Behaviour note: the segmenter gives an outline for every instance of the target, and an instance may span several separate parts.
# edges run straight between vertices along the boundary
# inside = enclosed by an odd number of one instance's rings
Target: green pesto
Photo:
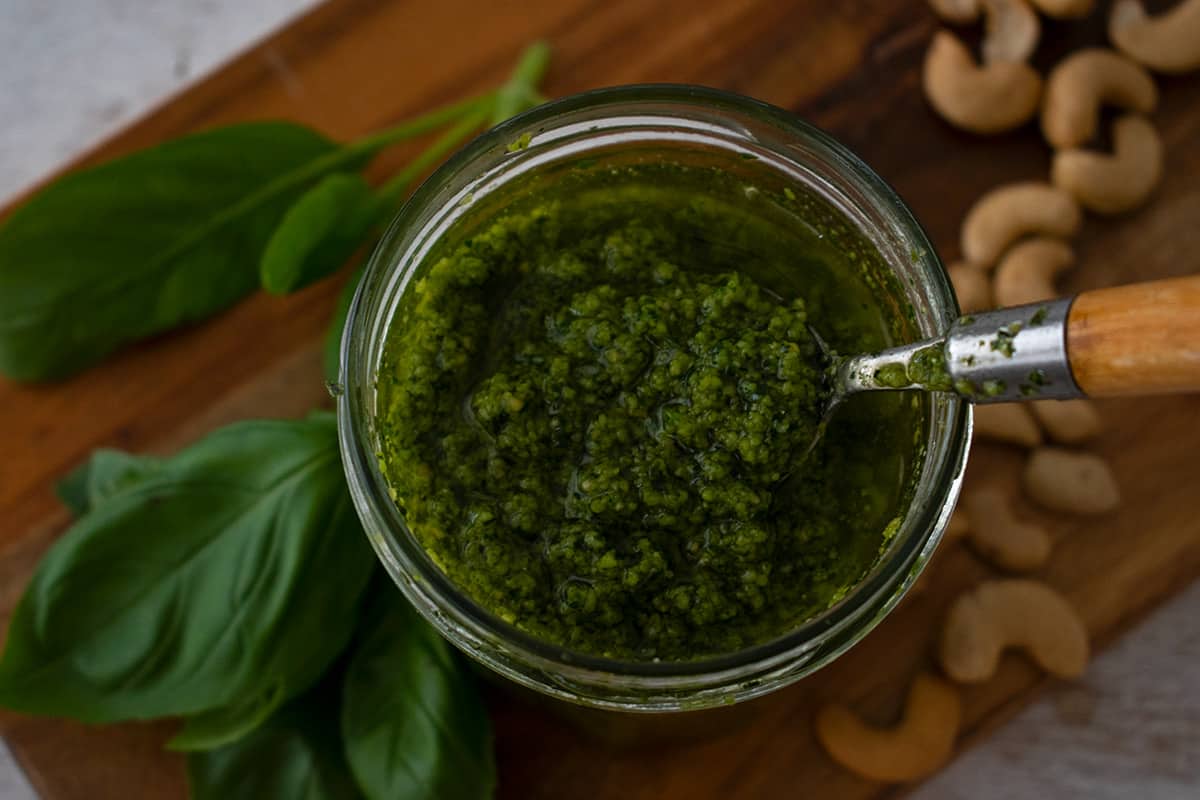
[[[1038,368],[1030,371],[1027,377],[1028,383],[1020,383],[1019,390],[1022,396],[1027,397],[1031,397],[1039,395],[1043,387],[1049,383],[1046,377],[1044,370]]]
[[[908,376],[910,383],[920,385],[935,391],[950,391],[954,386],[946,365],[943,345],[940,343],[923,348],[913,355],[907,367]]]
[[[482,607],[535,637],[582,653],[635,660],[684,660],[733,651],[779,636],[838,600],[868,571],[898,526],[922,456],[924,406],[892,393],[853,397],[838,411],[814,452],[803,458],[819,420],[824,395],[822,359],[806,322],[843,353],[876,350],[912,333],[907,315],[874,299],[889,288],[880,260],[830,209],[795,191],[749,190],[726,171],[663,164],[613,167],[592,164],[557,175],[552,186],[513,194],[527,200],[484,208],[443,237],[393,319],[377,379],[379,459],[397,504],[411,531],[450,580]]]
[[[1002,380],[986,380],[979,384],[960,378],[953,382],[952,387],[959,395],[965,398],[990,398],[1003,395],[1007,388],[1007,383]],[[1027,389],[1033,388],[1035,394],[1038,390],[1033,387],[1029,387],[1025,384],[1020,384],[1019,389],[1026,396],[1031,396]]]
[[[1020,322],[1014,322],[1009,325],[998,330],[995,337],[989,344],[990,350],[999,352],[1007,358],[1011,358],[1015,352],[1015,348],[1014,339],[1021,330],[1023,326]]]
[[[981,394],[986,397],[996,397],[1004,393],[1007,387],[1005,381],[997,379],[983,381]]]
[[[880,386],[899,389],[912,385],[905,363],[896,362],[887,364],[875,371],[873,378],[875,383]]]
[[[507,145],[506,150],[511,153],[526,149],[532,141],[532,135],[528,132],[524,132],[520,137]]]
[[[947,369],[942,345],[938,344],[923,348],[912,355],[907,364],[899,362],[887,364],[877,370],[873,377],[877,385],[896,389],[917,386],[936,391],[949,391],[953,389],[953,382]]]

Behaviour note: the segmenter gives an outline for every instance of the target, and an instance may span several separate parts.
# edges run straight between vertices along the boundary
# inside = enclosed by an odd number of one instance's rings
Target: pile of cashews
[[[948,268],[963,312],[1038,302],[1058,296],[1054,280],[1076,261],[1069,242],[1081,229],[1084,211],[1110,215],[1135,209],[1148,199],[1163,173],[1163,146],[1149,116],[1157,105],[1157,89],[1149,71],[1175,75],[1200,68],[1200,0],[1181,0],[1164,14],[1148,15],[1140,0],[1115,0],[1108,22],[1108,36],[1116,49],[1090,48],[1074,52],[1051,69],[1045,80],[1028,62],[1041,36],[1039,14],[1058,19],[1080,18],[1093,12],[1094,0],[928,0],[936,14],[950,24],[985,22],[979,62],[956,35],[944,29],[934,35],[923,65],[922,87],[931,106],[952,125],[978,134],[993,134],[1018,128],[1039,113],[1042,133],[1054,150],[1049,181],[1014,182],[989,191],[968,210],[961,227],[961,261]],[[867,723],[843,704],[830,704],[817,711],[816,736],[834,761],[868,779],[893,783],[913,781],[935,772],[952,757],[963,712],[958,684],[977,684],[993,678],[1004,649],[1020,649],[1047,674],[1067,679],[1081,676],[1089,659],[1088,629],[1067,600],[1047,583],[1028,577],[1001,577],[983,581],[953,600],[936,647],[941,674],[926,670],[914,677],[898,724],[882,728]],[[975,410],[975,436],[1028,450],[1020,481],[1025,496],[1052,512],[1082,515],[1107,514],[1120,504],[1120,490],[1108,464],[1096,454],[1076,449],[1103,432],[1102,417],[1091,401],[1048,401],[1019,405],[978,405]],[[947,541],[964,540],[977,555],[1004,573],[1029,573],[1047,565],[1055,542],[1044,526],[1016,515],[1008,495],[996,487],[967,489],[947,528]],[[1111,125],[1111,154],[1088,148],[1099,132],[1101,106],[1115,106],[1123,112]]]

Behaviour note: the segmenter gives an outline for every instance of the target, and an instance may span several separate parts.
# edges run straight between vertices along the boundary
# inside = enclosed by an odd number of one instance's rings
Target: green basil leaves
[[[491,743],[491,728],[472,677],[462,668],[450,646],[418,616],[397,592],[390,592],[386,609],[355,651],[346,672],[342,711],[342,732],[350,768],[369,800],[391,800],[395,798],[436,798],[440,800],[478,800],[491,797],[495,784],[495,767]]]
[[[191,135],[64,177],[28,200],[0,228],[0,372],[22,381],[58,378],[94,363],[123,343],[206,317],[226,307],[256,287],[258,258],[283,213],[315,180],[340,163],[340,146],[311,130],[286,122],[240,124]]]
[[[304,126],[286,122],[243,123],[192,134],[64,177],[44,188],[0,224],[0,373],[24,382],[60,378],[91,365],[125,343],[205,318],[233,304],[260,284],[272,293],[292,292],[332,272],[369,239],[375,226],[385,221],[413,180],[487,120],[498,121],[541,101],[535,87],[545,70],[549,50],[541,42],[528,48],[508,82],[493,92],[434,110],[348,144],[337,143]],[[378,190],[356,173],[391,144],[457,124],[452,137],[444,136]]]
[[[245,731],[253,720],[312,684],[345,646],[359,598],[376,563],[350,504],[338,456],[333,417],[327,414],[296,422],[268,421],[239,423],[218,431],[125,485],[85,514],[46,555],[14,614],[0,671],[0,703],[16,710],[100,722],[225,711],[211,716],[198,741],[216,742]]]
[[[219,749],[189,754],[187,771],[192,800],[361,800],[362,796],[347,768],[338,733],[336,681],[327,678],[317,689],[298,698],[245,738]]]
[[[93,452],[89,459],[61,480],[56,488],[59,496],[76,517],[82,516],[91,508],[101,503],[124,488],[161,468],[161,461],[152,457],[138,456],[114,449],[101,448]]]
[[[403,797],[418,800],[483,800],[496,786],[490,725],[473,680],[447,643],[419,617],[389,580],[379,580],[370,603],[364,600],[372,576],[380,574],[350,504],[337,455],[335,418],[319,412],[304,421],[250,421],[225,427],[171,458],[147,458],[109,450],[98,451],[59,488],[81,517],[45,557],[15,612],[0,668],[0,704],[16,710],[100,722],[183,715],[184,725],[167,746],[186,751],[194,798],[278,797],[347,800]]]
[[[325,276],[343,264],[361,244],[372,226],[382,221],[388,208],[375,194],[367,181],[357,174],[335,174],[327,177],[302,196],[287,212],[267,243],[260,265],[260,276],[263,287],[269,292],[283,294],[297,290]]]

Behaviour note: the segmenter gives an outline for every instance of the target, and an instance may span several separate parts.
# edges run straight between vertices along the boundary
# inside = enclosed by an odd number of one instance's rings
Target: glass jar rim
[[[631,710],[637,703],[598,696],[580,696],[579,687],[619,684],[649,695],[692,684],[715,705],[720,686],[741,680],[749,664],[765,685],[809,644],[852,624],[890,589],[893,596],[871,614],[875,620],[890,611],[935,548],[958,493],[971,425],[969,406],[956,398],[948,399],[948,432],[940,448],[927,447],[925,459],[935,458],[933,474],[923,468],[916,485],[945,486],[946,498],[922,510],[929,519],[916,519],[910,508],[889,548],[838,602],[774,639],[730,653],[689,661],[629,661],[573,652],[536,637],[500,619],[467,597],[433,562],[409,530],[391,497],[372,445],[371,422],[355,393],[373,392],[376,363],[361,349],[375,337],[385,337],[395,303],[379,303],[368,311],[363,296],[374,283],[416,268],[423,259],[413,252],[413,235],[399,257],[392,251],[411,231],[414,220],[428,228],[431,218],[413,220],[422,211],[434,213],[473,194],[468,187],[438,199],[443,186],[483,162],[489,166],[468,179],[476,187],[489,172],[546,149],[545,136],[583,112],[589,125],[605,119],[637,119],[636,108],[657,105],[702,106],[707,114],[727,115],[730,131],[738,129],[737,115],[747,115],[823,152],[840,172],[878,204],[919,255],[923,278],[940,307],[940,325],[948,324],[959,312],[946,274],[925,232],[898,194],[855,154],[827,133],[783,109],[737,94],[691,85],[646,84],[592,90],[547,103],[487,131],[453,156],[420,186],[399,213],[372,255],[347,314],[342,340],[338,406],[339,434],[344,465],[354,501],[372,543],[391,576],[418,610],[458,647],[504,675],[538,691],[588,705]],[[746,699],[774,688],[757,683],[727,693],[732,700]],[[500,643],[501,656],[479,651],[486,642]],[[512,659],[530,665],[537,677],[513,669]],[[827,662],[862,637],[855,636],[821,662]],[[393,289],[396,301],[404,292],[404,285]],[[614,113],[608,117],[593,115],[606,109]],[[521,144],[526,133],[534,138]]]

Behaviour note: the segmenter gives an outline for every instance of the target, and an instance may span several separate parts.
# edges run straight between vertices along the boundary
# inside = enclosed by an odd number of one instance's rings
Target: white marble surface
[[[37,796],[14,760],[4,741],[0,738],[0,800],[37,800]]]
[[[14,194],[72,155],[92,145],[311,4],[314,0],[0,0],[0,198]],[[1198,800],[1200,788],[1200,584],[1168,604],[1093,663],[1082,682],[1053,691],[913,794],[916,800],[1007,800],[1011,798]],[[0,741],[0,800],[29,800],[35,796]]]
[[[315,0],[0,0],[0,197],[6,197],[54,169],[71,156],[106,137],[177,90],[284,23],[294,15],[315,5]]]

